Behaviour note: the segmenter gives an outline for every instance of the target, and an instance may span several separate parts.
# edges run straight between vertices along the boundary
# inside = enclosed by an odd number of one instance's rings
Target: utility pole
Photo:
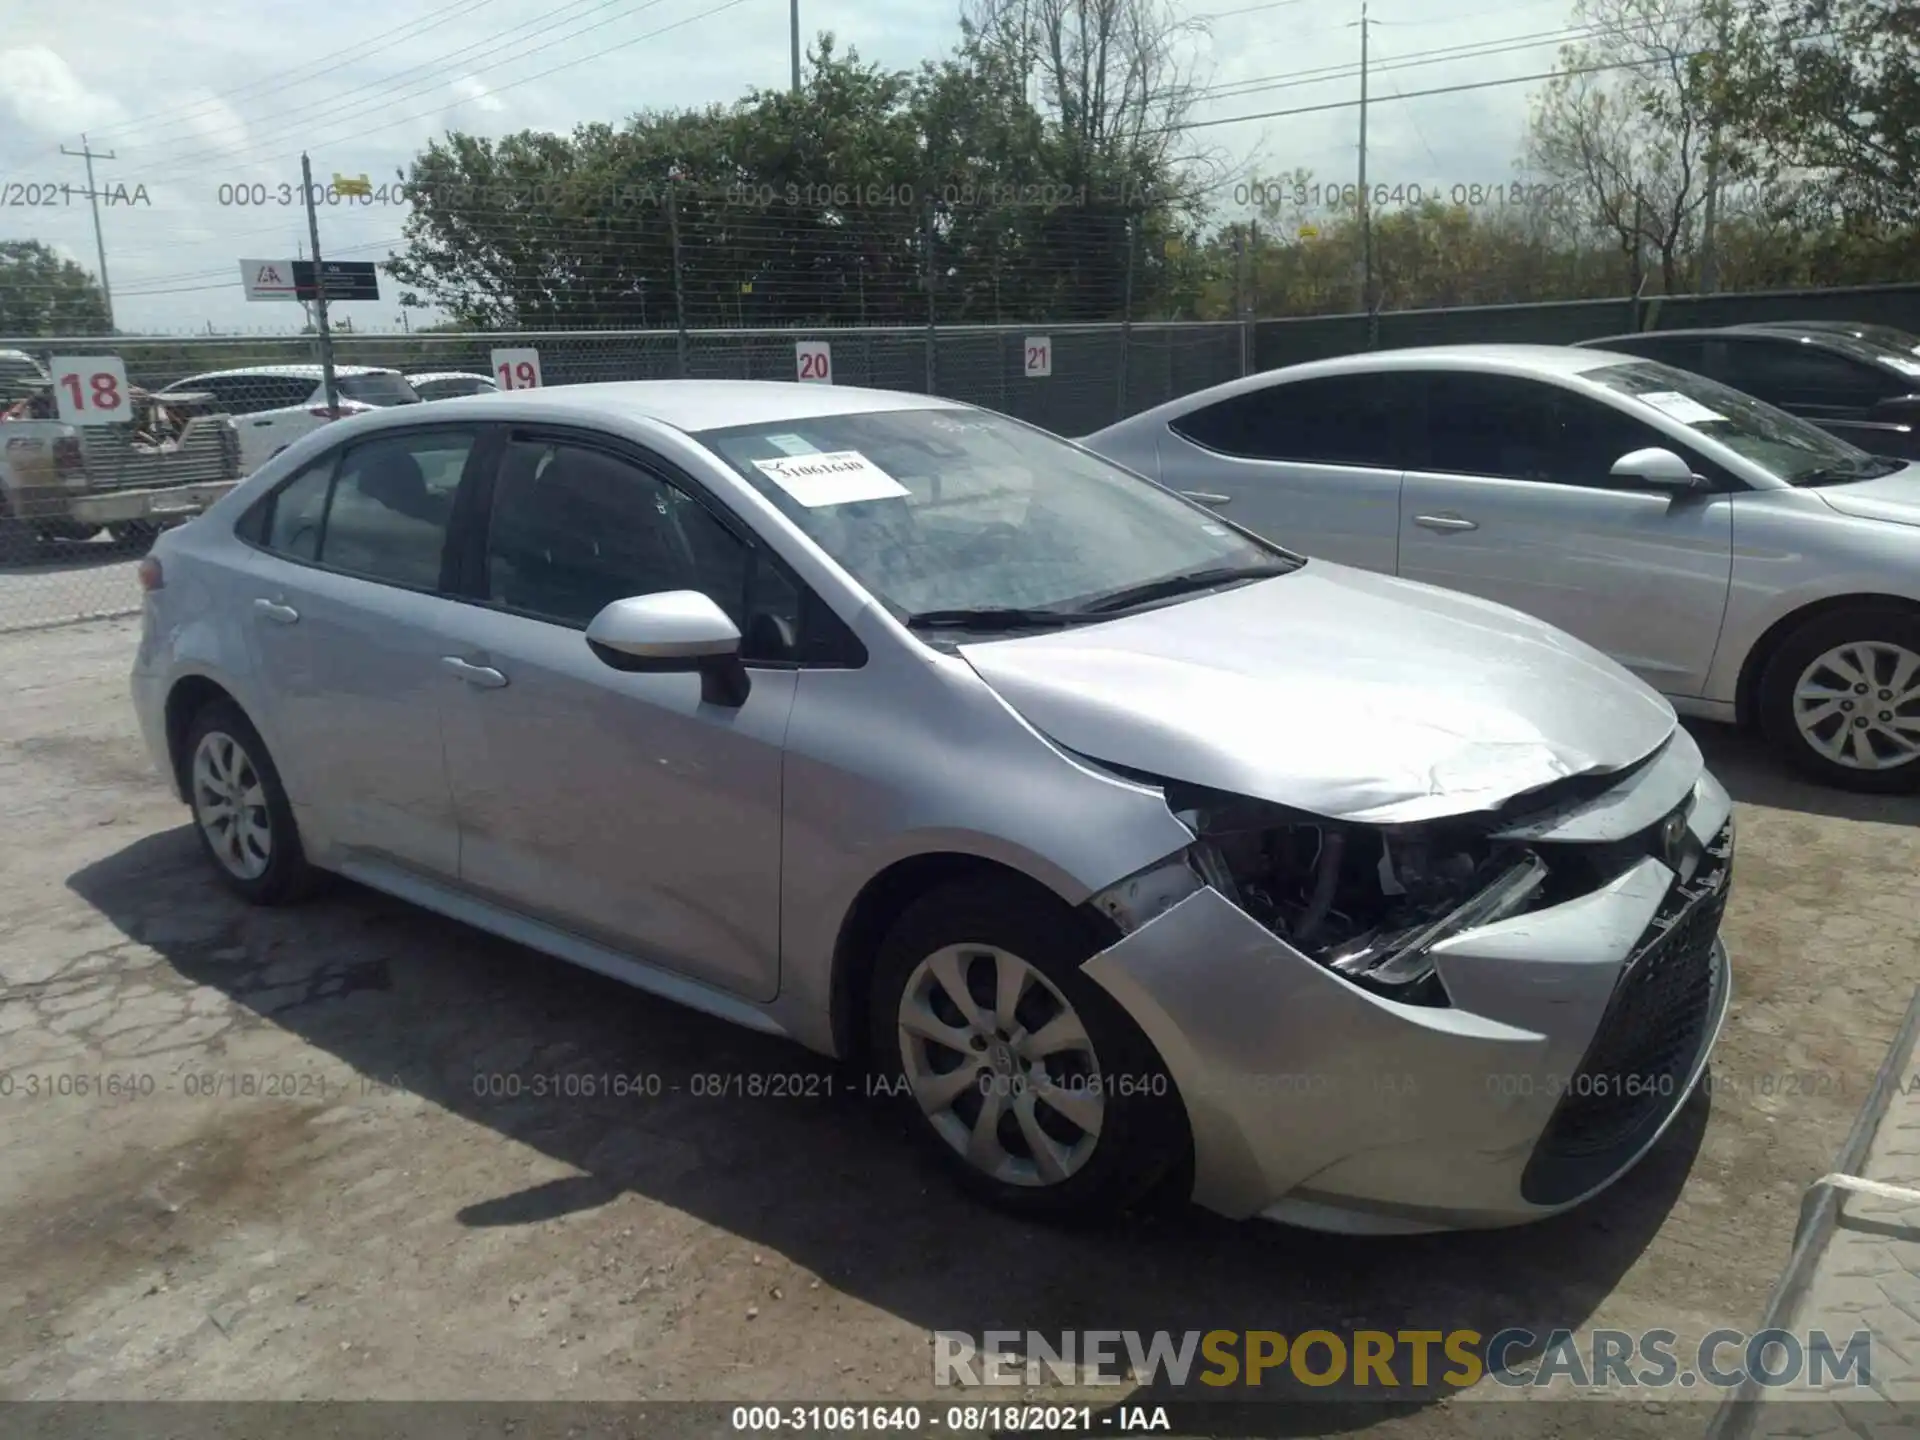
[[[1360,72],[1358,168],[1358,215],[1361,231],[1362,253],[1360,306],[1367,319],[1369,349],[1377,342],[1373,274],[1373,242],[1369,188],[1367,179],[1369,74],[1369,35],[1368,0],[1362,0],[1359,24],[1361,49]]]
[[[98,203],[98,193],[95,183],[93,165],[95,159],[113,160],[117,157],[114,152],[92,152],[87,137],[83,132],[81,149],[77,151],[61,146],[62,155],[84,159],[87,178],[87,193],[91,204],[101,285],[106,308],[109,333],[114,330],[113,308]]]
[[[309,158],[304,151],[301,158],[304,199],[306,203],[314,280],[314,312],[327,407],[330,412],[338,412],[338,397],[322,265],[322,260],[313,195],[314,189]]]
[[[1700,262],[1699,289],[1702,294],[1711,294],[1717,291],[1717,257],[1715,252],[1720,190],[1722,129],[1720,99],[1720,87],[1729,40],[1729,18],[1726,4],[1716,4],[1716,33],[1713,76],[1714,92],[1710,100],[1710,116]]]
[[[790,0],[791,50],[791,90],[797,95],[801,88],[801,74],[802,56],[799,0]]]

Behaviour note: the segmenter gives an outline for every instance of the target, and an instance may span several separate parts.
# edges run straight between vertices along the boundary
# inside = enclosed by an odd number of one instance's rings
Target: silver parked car
[[[1501,606],[1293,555],[1084,450],[996,414],[923,396],[777,383],[659,381],[505,393],[359,417],[308,437],[152,552],[133,692],[145,736],[222,878],[245,898],[277,903],[328,870],[718,1016],[868,1065],[870,1091],[902,1105],[937,1155],[988,1198],[1027,1211],[1079,1215],[1178,1186],[1218,1212],[1366,1232],[1510,1224],[1562,1210],[1613,1182],[1651,1147],[1699,1080],[1729,1003],[1728,960],[1717,936],[1732,863],[1731,804],[1665,700],[1585,644]]]
[[[1701,375],[1601,349],[1466,344],[1355,355],[1276,370],[1195,393],[1088,437],[1085,445],[1231,516],[1249,529],[1312,555],[1480,596],[1524,610],[1593,644],[1662,692],[1685,714],[1760,725],[1801,769],[1830,784],[1877,792],[1920,788],[1920,464],[1876,458],[1813,425]]]

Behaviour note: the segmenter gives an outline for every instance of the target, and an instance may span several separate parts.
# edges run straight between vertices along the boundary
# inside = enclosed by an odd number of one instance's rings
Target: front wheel
[[[108,526],[109,535],[113,542],[120,547],[139,550],[143,553],[150,548],[159,531],[159,526],[152,521],[137,520],[133,521],[116,522]]]
[[[1840,788],[1879,794],[1920,790],[1920,615],[1894,607],[1861,604],[1814,617],[1789,634],[1767,666],[1758,700],[1762,727],[1790,761],[1809,776]]]
[[[906,910],[882,943],[871,992],[870,1025],[875,1068],[932,1151],[970,1191],[1014,1212],[1065,1218],[1091,1218],[1125,1208],[1151,1191],[1185,1156],[1184,1111],[1156,1051],[1117,1002],[1079,969],[1093,945],[1069,907],[1008,882],[959,882],[928,893]]]

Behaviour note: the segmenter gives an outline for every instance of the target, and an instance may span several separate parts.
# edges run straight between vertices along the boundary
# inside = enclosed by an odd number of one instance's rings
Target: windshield
[[[1168,598],[1182,589],[1175,577],[1207,577],[1187,589],[1298,567],[1300,558],[1240,534],[1209,511],[1042,432],[990,413],[955,409],[920,409],[811,418],[709,431],[698,436],[887,607],[909,618],[974,611],[1115,613],[1100,603],[1139,589],[1142,600]]]
[[[1651,361],[1641,361],[1585,372],[1584,377],[1653,406],[1667,416],[1720,443],[1786,483],[1796,485],[1826,483],[1838,478],[1866,478],[1887,468],[1864,451],[1806,421],[1703,376]]]
[[[396,373],[374,373],[359,375],[338,376],[336,382],[339,395],[343,398],[378,407],[388,407],[419,402],[420,398],[403,376]]]

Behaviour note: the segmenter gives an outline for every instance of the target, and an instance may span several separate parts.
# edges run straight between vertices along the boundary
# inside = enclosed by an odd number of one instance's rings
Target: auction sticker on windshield
[[[1697,425],[1725,421],[1726,417],[1680,392],[1647,392],[1638,398],[1660,410],[1671,418],[1688,425]]]
[[[911,492],[858,451],[847,451],[754,460],[753,465],[804,507],[817,508],[908,496]]]

